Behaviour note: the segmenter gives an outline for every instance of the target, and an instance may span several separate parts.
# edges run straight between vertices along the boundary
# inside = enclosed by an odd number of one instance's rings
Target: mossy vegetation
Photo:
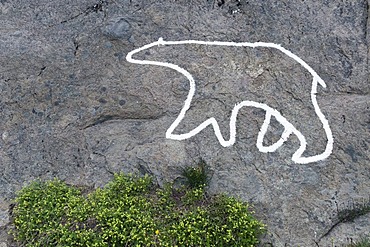
[[[106,186],[87,195],[83,195],[80,188],[69,186],[59,180],[44,182],[37,181],[32,183],[18,192],[15,206],[13,210],[13,218],[14,229],[11,233],[20,246],[147,246],[256,246],[260,235],[264,230],[264,225],[252,216],[247,203],[225,195],[208,196],[205,192],[204,176],[202,169],[196,167],[188,175],[196,180],[188,180],[188,185],[177,189],[171,184],[167,184],[163,189],[153,185],[152,178],[148,176],[138,177],[121,173],[115,175],[113,180]]]

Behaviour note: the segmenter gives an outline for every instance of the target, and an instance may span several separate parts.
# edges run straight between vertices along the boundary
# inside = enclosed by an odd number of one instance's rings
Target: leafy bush
[[[115,175],[114,180],[104,188],[98,189],[87,196],[82,195],[81,190],[67,185],[59,180],[44,182],[34,182],[18,192],[13,213],[15,229],[11,232],[19,246],[95,246],[100,247],[113,246],[255,246],[258,242],[258,237],[264,230],[264,225],[255,219],[248,210],[248,204],[224,195],[218,195],[211,197],[205,196],[204,187],[197,187],[190,189],[186,187],[175,188],[170,183],[162,188],[154,187],[149,176],[139,177],[122,174]]]
[[[202,158],[197,164],[195,167],[191,166],[187,167],[182,170],[182,176],[186,178],[186,185],[191,188],[203,187],[207,185],[210,178],[209,179],[208,173],[209,175],[208,168],[206,163]]]

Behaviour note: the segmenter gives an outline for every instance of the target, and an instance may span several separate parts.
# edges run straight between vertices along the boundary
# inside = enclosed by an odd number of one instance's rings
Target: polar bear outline
[[[326,159],[331,153],[333,149],[333,136],[328,122],[318,105],[316,97],[317,89],[317,85],[319,84],[326,89],[326,84],[321,78],[309,65],[296,55],[279,45],[274,43],[258,42],[253,43],[245,42],[202,41],[198,40],[165,41],[161,37],[159,40],[141,47],[133,50],[127,54],[126,59],[128,62],[136,64],[161,66],[173,69],[181,73],[189,80],[190,86],[189,92],[185,101],[184,105],[176,119],[166,131],[166,138],[176,140],[184,140],[194,136],[207,127],[211,125],[220,144],[224,147],[232,146],[235,142],[236,138],[236,121],[239,110],[245,106],[250,106],[262,109],[266,111],[265,119],[258,134],[256,144],[259,151],[264,153],[276,151],[289,137],[292,133],[296,135],[300,142],[300,146],[291,157],[295,163],[304,164],[315,162]],[[230,136],[229,140],[225,140],[222,135],[218,124],[215,118],[210,118],[206,120],[197,127],[187,133],[179,134],[173,134],[173,132],[180,123],[184,117],[191,104],[192,99],[195,93],[196,85],[194,78],[188,71],[174,64],[163,62],[147,60],[141,60],[133,59],[132,56],[137,53],[155,46],[174,45],[180,45],[183,44],[193,44],[215,46],[256,47],[264,47],[277,49],[297,62],[307,70],[312,76],[311,100],[316,114],[320,120],[323,126],[326,135],[327,141],[326,147],[324,152],[320,154],[308,157],[301,157],[306,149],[307,143],[305,137],[284,117],[275,109],[263,103],[246,100],[234,106],[230,119]],[[283,125],[284,129],[280,139],[270,146],[263,146],[263,140],[270,123],[271,116],[274,116],[279,123]]]

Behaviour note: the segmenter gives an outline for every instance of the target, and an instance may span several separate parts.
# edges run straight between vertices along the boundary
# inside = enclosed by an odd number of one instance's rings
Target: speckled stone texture
[[[276,246],[331,246],[332,241],[339,245],[370,232],[370,214],[359,217],[352,222],[337,224],[337,209],[345,208],[349,204],[369,199],[370,183],[370,151],[369,14],[369,2],[364,0],[343,1],[249,0],[182,0],[176,1],[140,0],[52,0],[0,0],[0,246],[7,246],[8,210],[16,191],[36,178],[47,179],[58,177],[70,183],[100,187],[111,179],[114,172],[151,173],[159,184],[179,178],[181,167],[193,164],[201,157],[209,164],[213,175],[209,188],[210,193],[225,192],[252,203],[256,214],[269,228],[262,242]],[[185,77],[173,70],[161,67],[128,63],[125,58],[128,52],[155,41],[162,37],[166,40],[189,40],[248,42],[272,42],[283,46],[307,62],[327,84],[327,88],[318,87],[317,98],[321,110],[328,120],[334,136],[333,153],[325,160],[304,165],[292,162],[291,157],[299,146],[299,141],[294,135],[274,153],[260,153],[256,146],[257,135],[265,116],[264,111],[254,108],[243,107],[238,116],[236,142],[232,147],[221,147],[210,127],[190,139],[180,141],[165,139],[166,131],[179,114],[189,91],[189,83]],[[311,76],[294,62],[275,50],[267,48],[226,48],[191,45],[175,47],[167,46],[155,47],[136,57],[174,63],[189,70],[197,81],[197,90],[191,107],[176,133],[189,131],[213,115],[219,122],[222,134],[228,139],[228,123],[233,106],[245,99],[263,102],[277,109],[307,137],[306,156],[322,153],[327,140],[310,101]],[[265,139],[266,145],[276,142],[284,129],[278,122],[272,121]]]

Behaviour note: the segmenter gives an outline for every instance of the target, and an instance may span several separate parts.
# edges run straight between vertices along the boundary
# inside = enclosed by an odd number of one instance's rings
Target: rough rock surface
[[[368,199],[370,188],[370,157],[369,2],[365,0],[298,1],[294,0],[241,1],[231,0],[182,0],[178,1],[100,0],[56,1],[0,0],[0,246],[6,246],[6,226],[9,221],[8,209],[17,190],[35,178],[48,179],[58,177],[70,183],[99,186],[105,184],[118,171],[154,174],[159,184],[179,177],[179,169],[202,158],[209,164],[213,172],[210,188],[211,192],[227,192],[254,204],[256,215],[267,224],[269,231],[263,241],[274,246],[331,246],[332,240],[338,245],[370,232],[370,214],[362,216],[354,221],[335,225],[337,208],[344,207],[350,202]],[[179,114],[189,91],[189,82],[182,74],[162,67],[128,63],[125,58],[127,53],[146,44],[157,41],[161,36],[166,40],[189,40],[251,42],[271,42],[280,44],[307,62],[327,84],[327,88],[318,87],[317,98],[321,110],[328,120],[334,136],[333,153],[325,160],[308,164],[295,164],[290,158],[299,145],[298,139],[293,136],[274,153],[260,153],[256,146],[257,135],[264,119],[265,111],[246,107],[238,113],[236,144],[225,148],[220,145],[210,127],[190,139],[180,141],[165,139],[165,132]],[[176,48],[168,46],[156,47],[136,57],[174,63],[189,70],[197,82],[197,89],[193,104],[176,133],[183,133],[192,129],[209,117],[217,116],[223,136],[228,139],[228,122],[233,106],[245,99],[265,102],[282,112],[307,138],[306,156],[322,153],[327,140],[310,102],[311,79],[307,72],[275,50],[267,48],[226,48],[189,45]],[[271,122],[264,144],[275,143],[284,129],[276,122]]]

